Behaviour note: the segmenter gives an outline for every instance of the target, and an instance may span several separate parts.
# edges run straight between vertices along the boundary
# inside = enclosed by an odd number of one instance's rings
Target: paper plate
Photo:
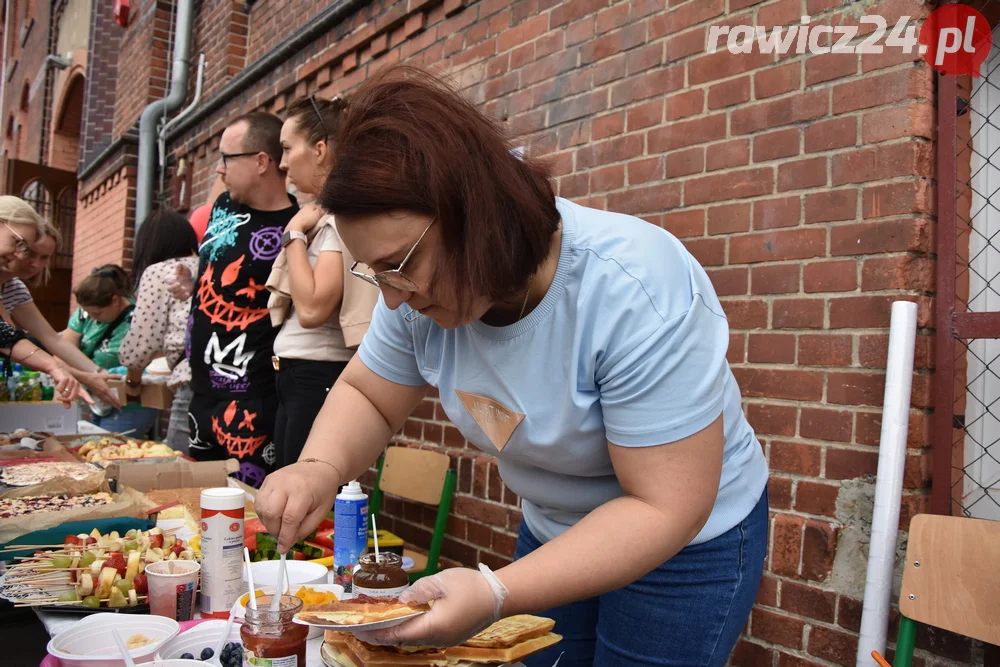
[[[344,625],[320,623],[312,623],[296,617],[292,621],[298,624],[330,630],[337,631],[354,633],[372,631],[394,627],[425,613],[425,611],[421,611],[402,617],[401,617],[363,624]]]

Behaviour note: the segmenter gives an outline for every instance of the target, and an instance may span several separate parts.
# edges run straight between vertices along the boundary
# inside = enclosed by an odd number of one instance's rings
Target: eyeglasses
[[[246,152],[233,154],[220,153],[221,159],[224,169],[228,169],[228,160],[235,158],[250,156],[255,156],[259,154],[263,153],[263,151],[254,151],[250,152]],[[264,152],[266,158],[270,159],[270,157]]]
[[[15,254],[22,257],[27,255],[30,250],[30,246],[27,241],[8,224],[4,221],[3,225],[15,236],[17,240],[15,243]]]
[[[309,98],[314,111],[323,129],[324,140],[329,140],[329,134],[328,129],[325,123],[321,112],[315,98],[315,95],[310,95]]]
[[[435,221],[436,217],[430,222],[413,245],[397,268],[390,270],[374,273],[366,273],[357,269],[360,262],[355,261],[350,270],[351,274],[377,287],[385,285],[401,291],[413,292],[418,289],[417,285],[401,272],[421,241]]]

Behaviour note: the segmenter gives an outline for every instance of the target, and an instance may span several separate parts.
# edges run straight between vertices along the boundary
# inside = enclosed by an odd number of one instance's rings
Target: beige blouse
[[[184,359],[187,324],[190,312],[191,298],[180,302],[170,294],[169,287],[175,280],[177,265],[184,264],[194,276],[198,271],[198,257],[173,259],[151,265],[141,275],[131,327],[119,349],[119,358],[122,364],[132,368],[145,368],[156,356],[163,355],[173,371],[169,384],[173,386],[190,381],[190,370],[187,363],[179,363]]]

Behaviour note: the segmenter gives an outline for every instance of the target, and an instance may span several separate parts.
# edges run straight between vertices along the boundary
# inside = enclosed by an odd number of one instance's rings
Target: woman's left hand
[[[299,209],[299,210],[286,226],[286,231],[297,231],[303,233],[307,233],[314,228],[320,219],[326,214],[325,210],[315,204],[307,204]]]
[[[494,597],[490,585],[479,571],[466,568],[452,568],[419,580],[400,596],[400,602],[407,604],[418,604],[434,601],[431,611],[395,627],[367,633],[355,633],[360,640],[374,644],[447,647],[459,645],[488,626],[492,623]]]
[[[93,405],[93,400],[89,394],[76,379],[68,371],[61,367],[56,367],[49,373],[55,384],[54,398],[68,406],[78,399],[81,399],[88,404]]]

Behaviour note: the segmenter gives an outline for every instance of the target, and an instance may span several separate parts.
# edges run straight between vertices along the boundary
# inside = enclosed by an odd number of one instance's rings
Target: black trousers
[[[297,462],[303,449],[313,424],[325,401],[330,390],[348,362],[332,362],[281,358],[276,380],[279,402],[275,427],[275,438],[278,454],[278,468]]]

